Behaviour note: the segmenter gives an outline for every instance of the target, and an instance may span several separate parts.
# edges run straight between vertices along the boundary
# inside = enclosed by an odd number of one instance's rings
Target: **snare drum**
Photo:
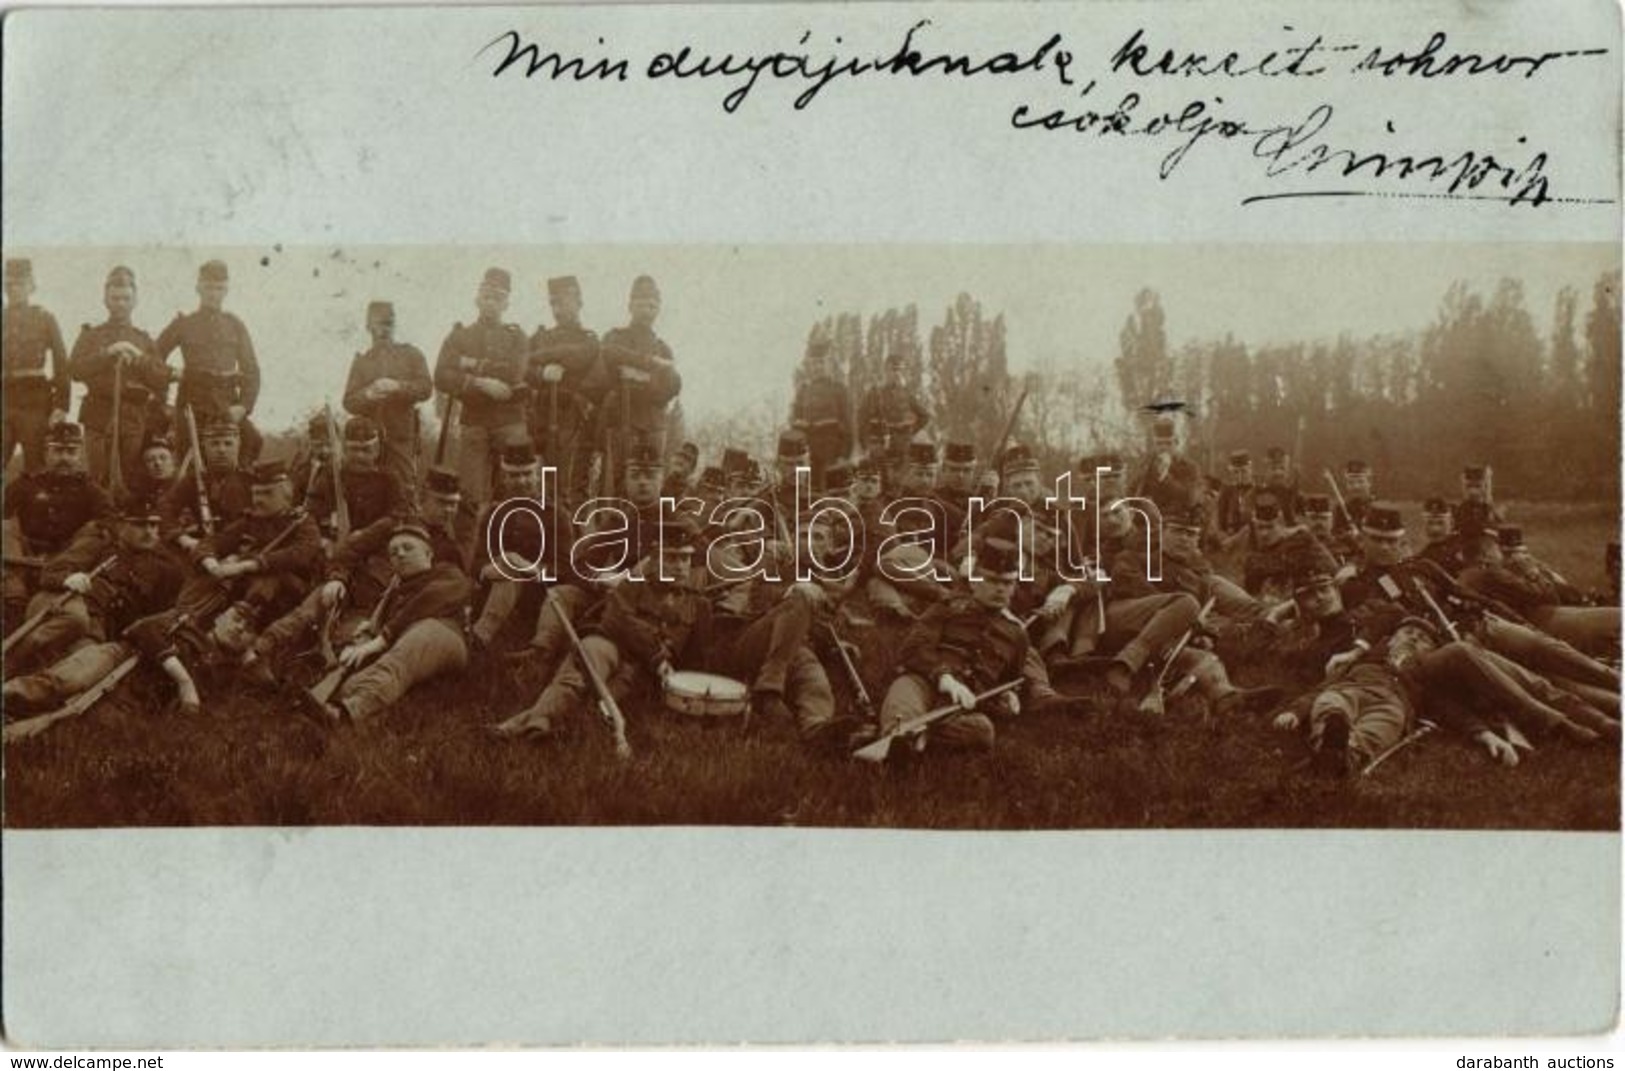
[[[749,704],[748,686],[738,681],[717,675],[693,671],[674,671],[666,679],[664,685],[664,698],[666,707],[673,712],[700,717],[731,717],[745,715]]]

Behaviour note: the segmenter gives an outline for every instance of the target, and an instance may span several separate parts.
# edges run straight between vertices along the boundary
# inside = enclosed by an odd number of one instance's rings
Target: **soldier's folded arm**
[[[396,377],[401,387],[400,396],[413,403],[420,403],[430,399],[434,392],[434,383],[429,371],[427,359],[424,353],[415,346],[403,345],[402,350],[408,367],[404,374]]]
[[[433,382],[437,389],[454,397],[461,397],[468,388],[474,377],[471,373],[463,370],[461,366],[462,352],[460,341],[461,325],[457,325],[447,337],[440,350],[435,368]]]
[[[97,523],[83,525],[63,550],[47,559],[42,567],[39,579],[42,589],[61,590],[68,575],[91,571],[115,550],[116,541],[106,526]]]

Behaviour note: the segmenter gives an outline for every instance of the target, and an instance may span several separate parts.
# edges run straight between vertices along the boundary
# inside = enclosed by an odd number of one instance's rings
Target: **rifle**
[[[1151,688],[1138,707],[1143,712],[1159,712],[1163,702],[1165,684],[1169,670],[1188,644],[1195,631],[1196,624],[1192,624],[1182,635],[1168,654]],[[1210,597],[1201,607],[1197,616],[1198,624],[1215,605],[1216,597]]]
[[[992,454],[988,458],[989,463],[996,468],[1000,467],[1000,458],[1013,432],[1030,389],[1024,386],[1005,424],[1001,435]]]
[[[460,410],[460,399],[452,395],[447,395],[447,402],[438,437],[434,458],[434,465],[439,466],[444,464],[451,429],[457,422]]]
[[[878,713],[848,650],[848,645],[840,636],[833,624],[825,623],[824,627],[827,631],[853,688],[858,705],[869,722],[878,722]]]
[[[957,703],[949,703],[907,719],[877,739],[852,753],[853,758],[872,763],[882,762],[887,758],[894,741],[920,737],[930,725],[956,713],[965,713],[964,709]],[[975,702],[979,704],[1006,692],[1012,691],[1024,684],[1023,679],[1017,678],[997,686],[975,696]]]
[[[84,713],[108,694],[138,665],[139,658],[138,654],[129,654],[104,676],[89,688],[79,694],[57,710],[18,721],[6,726],[3,731],[3,741],[8,744],[39,734],[58,721]]]
[[[1368,776],[1390,757],[1438,729],[1435,723],[1426,719],[1420,719],[1416,729],[1376,756],[1361,770],[1361,777]]]
[[[337,540],[341,542],[349,535],[351,524],[347,500],[345,496],[341,477],[342,449],[330,404],[324,402],[324,412],[327,424],[336,517],[335,528]]]
[[[626,728],[623,714],[607,686],[591,664],[580,638],[559,599],[549,599],[546,603],[551,606],[561,623],[580,663],[596,694],[598,710],[610,728],[613,735],[617,758],[624,760],[630,758],[633,753],[626,736]]]
[[[360,666],[358,662],[350,666],[339,665],[331,670],[309,690],[309,694],[317,703],[325,706],[338,689]],[[375,635],[381,623],[384,609],[398,588],[400,580],[399,576],[393,576],[376,603],[365,624],[357,631],[357,635],[366,634]]]
[[[1343,517],[1350,526],[1354,526],[1354,519],[1341,492],[1340,488],[1336,479],[1330,468],[1323,468],[1323,475],[1330,487],[1341,511]]]
[[[79,594],[70,590],[64,592],[52,599],[49,604],[26,620],[10,635],[6,637],[0,648],[0,656],[9,653],[13,647],[41,624],[45,619],[61,609],[72,598]],[[117,561],[116,555],[110,555],[95,566],[87,575],[92,580]]]
[[[198,516],[205,535],[212,536],[215,531],[215,524],[208,498],[201,447],[193,407],[189,404],[185,408],[188,430],[193,448],[197,453],[197,463],[193,471],[198,505]]]
[[[116,498],[120,497],[126,492],[122,471],[121,415],[123,391],[123,381],[124,359],[120,354],[115,360],[113,392],[114,396],[107,468],[110,493]]]
[[[1459,641],[1461,637],[1455,625],[1446,615],[1422,582],[1418,581],[1416,585],[1417,590],[1434,614],[1439,620],[1452,641]]]

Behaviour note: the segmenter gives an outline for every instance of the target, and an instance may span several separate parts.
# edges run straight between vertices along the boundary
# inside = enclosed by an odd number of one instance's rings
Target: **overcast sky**
[[[961,290],[1008,318],[1010,359],[1016,372],[1046,359],[1084,375],[1110,375],[1118,334],[1138,289],[1149,286],[1161,292],[1171,344],[1230,333],[1249,344],[1412,330],[1429,324],[1447,287],[1458,278],[1487,293],[1504,276],[1520,277],[1538,331],[1548,333],[1554,296],[1564,284],[1580,289],[1582,323],[1596,276],[1618,264],[1618,245],[1371,244],[1060,246],[661,246],[269,248],[183,249],[149,247],[6,250],[34,258],[38,302],[56,313],[70,347],[81,323],[103,319],[99,287],[109,265],[125,262],[136,271],[141,292],[135,322],[155,335],[178,311],[194,308],[195,264],[215,255],[229,262],[233,282],[227,306],[248,324],[262,363],[263,387],[257,414],[263,427],[283,427],[325,399],[338,402],[352,353],[366,346],[364,306],[373,297],[396,301],[399,338],[422,347],[431,362],[453,321],[472,319],[474,291],[486,266],[506,266],[516,278],[509,317],[531,332],[547,315],[543,279],[573,273],[583,281],[586,323],[600,332],[625,320],[626,289],[639,272],[656,276],[665,302],[657,329],[672,346],[685,379],[683,401],[691,423],[766,402],[787,406],[791,371],[811,322],[835,312],[875,313],[913,302],[920,307],[922,339]]]

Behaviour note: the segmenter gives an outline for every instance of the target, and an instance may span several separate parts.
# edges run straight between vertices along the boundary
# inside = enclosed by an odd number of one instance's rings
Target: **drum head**
[[[748,687],[741,682],[717,675],[694,671],[676,671],[666,678],[664,688],[667,707],[677,712],[699,716],[734,716],[743,714],[748,706]]]

